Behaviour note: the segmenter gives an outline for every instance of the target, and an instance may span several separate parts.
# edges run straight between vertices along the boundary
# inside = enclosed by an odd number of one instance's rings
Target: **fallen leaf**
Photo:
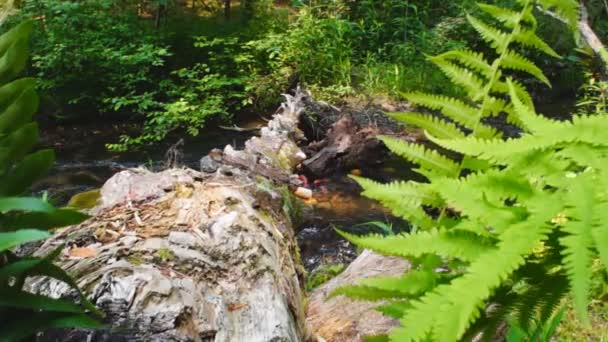
[[[228,310],[232,312],[233,311],[241,310],[242,309],[248,307],[248,304],[240,303],[231,303],[233,304],[229,304],[227,308],[228,308]]]
[[[81,248],[74,248],[69,251],[69,256],[73,258],[88,258],[93,257],[97,255],[97,250],[93,248],[89,247],[83,247]]]

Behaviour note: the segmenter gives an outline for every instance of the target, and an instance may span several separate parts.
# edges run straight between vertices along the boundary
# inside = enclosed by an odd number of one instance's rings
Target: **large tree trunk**
[[[239,342],[298,341],[307,340],[301,282],[303,273],[289,214],[289,193],[287,187],[292,169],[303,159],[294,139],[299,116],[306,95],[299,91],[295,97],[288,97],[280,112],[261,132],[261,136],[248,141],[244,151],[236,151],[228,145],[224,151],[216,151],[201,161],[202,172],[185,169],[172,169],[159,173],[137,170],[123,171],[109,180],[102,189],[101,205],[94,209],[95,216],[83,223],[58,233],[44,244],[37,253],[43,255],[64,242],[67,246],[59,262],[89,295],[91,300],[107,314],[108,329],[101,331],[55,331],[39,336],[39,340],[76,341],[233,341]],[[31,280],[28,286],[31,291],[58,297],[74,296],[73,292],[61,283],[45,278]]]

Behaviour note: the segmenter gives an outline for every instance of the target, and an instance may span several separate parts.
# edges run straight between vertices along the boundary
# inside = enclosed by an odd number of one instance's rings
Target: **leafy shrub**
[[[59,116],[85,114],[89,116],[101,112],[146,113],[154,103],[156,85],[161,78],[160,71],[170,53],[167,46],[162,44],[162,36],[146,22],[137,17],[134,5],[130,7],[118,0],[59,1],[52,0],[25,1],[16,19],[37,17],[36,23],[37,29],[32,42],[33,59],[31,72],[39,78],[39,88],[49,101],[48,105],[55,104],[55,110]]]
[[[121,137],[120,143],[108,145],[110,149],[122,151],[142,145],[154,143],[162,140],[170,133],[180,128],[185,130],[190,136],[197,136],[200,130],[210,118],[219,121],[230,121],[235,113],[252,102],[247,91],[248,84],[255,78],[250,66],[254,63],[254,59],[249,49],[235,37],[209,39],[207,36],[196,37],[195,47],[199,48],[199,53],[205,61],[192,66],[176,70],[171,73],[171,78],[162,82],[161,87],[166,99],[162,102],[158,102],[146,115],[146,120],[141,134],[135,137],[125,136]]]
[[[535,6],[553,10],[575,27],[578,16],[577,1],[518,0],[516,9],[481,4],[480,8],[494,19],[491,24],[468,15],[469,22],[494,51],[492,63],[482,54],[468,50],[450,51],[431,59],[467,95],[465,100],[413,92],[405,96],[412,102],[440,112],[441,116],[410,113],[396,115],[397,119],[424,128],[433,143],[451,152],[448,156],[421,145],[386,137],[381,138],[392,151],[420,165],[418,170],[430,183],[400,182],[385,185],[357,177],[367,196],[379,200],[396,214],[410,221],[417,229],[413,233],[387,237],[344,235],[358,245],[384,254],[408,258],[413,262],[413,270],[397,278],[370,279],[357,286],[344,287],[335,293],[370,300],[389,300],[379,310],[400,320],[403,326],[392,331],[390,339],[394,341],[455,341],[482,332],[485,339],[492,339],[499,324],[505,319],[516,321],[526,331],[535,317],[541,325],[549,320],[562,299],[570,292],[580,320],[587,322],[592,260],[599,258],[608,266],[606,216],[608,200],[606,193],[608,142],[602,133],[608,124],[606,115],[576,116],[570,121],[553,121],[537,114],[530,96],[521,83],[513,80],[513,72],[524,72],[545,83],[549,83],[541,70],[516,49],[520,45],[557,57],[556,53],[535,34],[537,22],[533,14]],[[524,131],[520,138],[504,140],[500,132],[486,124],[484,118],[503,114]]]
[[[25,22],[0,37],[0,114],[0,323],[3,341],[17,341],[28,337],[41,330],[48,328],[78,327],[97,328],[100,324],[89,313],[101,314],[82,294],[73,280],[60,268],[52,262],[61,253],[62,246],[44,257],[19,257],[13,252],[14,248],[26,243],[43,239],[49,236],[48,230],[81,222],[86,216],[77,212],[56,208],[40,198],[21,197],[32,183],[45,174],[50,168],[55,158],[52,149],[28,153],[38,142],[38,126],[30,121],[38,106],[38,98],[34,89],[36,81],[30,78],[14,79],[26,64],[28,39],[33,27],[32,22]],[[33,276],[48,276],[64,282],[79,292],[80,304],[30,293],[23,290],[25,279]]]

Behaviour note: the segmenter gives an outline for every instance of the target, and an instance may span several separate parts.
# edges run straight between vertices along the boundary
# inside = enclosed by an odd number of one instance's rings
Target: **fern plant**
[[[0,341],[20,341],[48,328],[84,327],[89,328],[101,327],[99,323],[90,313],[101,314],[83,295],[72,278],[52,261],[60,255],[61,247],[48,255],[38,258],[29,256],[21,257],[14,253],[15,248],[25,243],[41,240],[49,236],[48,229],[79,223],[88,216],[78,212],[56,208],[43,199],[24,196],[30,185],[49,170],[54,160],[53,150],[45,150],[29,153],[38,141],[38,125],[31,120],[38,107],[38,99],[35,89],[35,80],[25,78],[15,79],[26,64],[28,39],[33,26],[31,22],[25,22],[0,36]],[[52,298],[28,292],[23,289],[26,278],[34,276],[48,276],[66,283],[77,291],[80,303],[69,300]]]
[[[442,116],[406,113],[395,116],[402,121],[425,128],[429,140],[451,153],[443,154],[423,146],[387,137],[382,138],[390,150],[420,165],[418,171],[428,179],[429,183],[403,182],[383,184],[356,177],[366,196],[376,199],[419,228],[414,233],[385,237],[342,234],[358,245],[383,254],[408,258],[413,264],[412,270],[397,278],[369,279],[358,285],[339,288],[335,293],[362,299],[387,301],[378,310],[400,320],[403,326],[391,331],[390,341],[454,341],[481,333],[484,338],[491,340],[502,322],[516,320],[524,331],[533,322],[547,323],[566,294],[571,295],[580,318],[586,323],[591,261],[597,256],[608,266],[608,228],[603,225],[607,218],[608,139],[602,133],[608,122],[608,116],[577,116],[568,122],[552,121],[536,113],[530,96],[522,84],[513,79],[513,71],[526,73],[544,83],[550,84],[539,68],[519,51],[522,47],[540,51],[554,57],[559,56],[535,34],[536,22],[533,11],[537,5],[558,13],[574,27],[578,16],[577,1],[517,0],[518,8],[510,9],[483,4],[479,7],[494,20],[491,24],[469,15],[469,22],[495,51],[495,58],[489,63],[482,54],[469,51],[452,51],[430,59],[455,83],[462,87],[467,96],[461,99],[419,93],[405,94],[411,102],[440,112]],[[504,140],[498,131],[484,123],[483,118],[503,113],[523,130],[521,138]]]

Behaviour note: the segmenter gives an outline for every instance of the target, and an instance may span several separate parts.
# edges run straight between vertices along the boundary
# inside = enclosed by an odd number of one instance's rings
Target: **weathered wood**
[[[345,115],[332,126],[323,140],[309,145],[309,153],[315,153],[312,157],[306,160],[302,164],[305,172],[315,177],[322,177],[342,171],[347,171],[353,168],[366,167],[380,164],[387,158],[388,152],[381,141],[376,138],[378,131],[374,126],[361,127],[350,115]]]
[[[328,298],[332,291],[341,286],[356,284],[365,278],[383,276],[399,276],[409,269],[409,264],[405,259],[381,256],[366,249],[345,271],[313,292],[310,298],[307,313],[307,322],[314,336],[328,342],[351,342],[362,341],[365,336],[371,336],[385,334],[392,328],[398,325],[398,322],[383,315],[375,310],[379,303],[357,301],[341,296]]]
[[[101,190],[101,205],[94,210],[95,216],[82,224],[63,230],[45,243],[36,254],[44,254],[66,242],[67,247],[59,262],[89,295],[92,301],[106,313],[109,329],[101,331],[51,331],[39,336],[38,340],[85,341],[255,341],[305,341],[307,334],[303,309],[304,296],[300,286],[303,273],[290,219],[283,207],[284,193],[267,178],[260,177],[260,168],[288,174],[300,161],[301,152],[293,139],[306,94],[299,91],[295,97],[288,96],[280,112],[261,132],[261,136],[248,141],[244,150],[238,152],[229,146],[212,156],[217,168],[211,167],[212,173],[183,169],[171,169],[157,174],[143,170],[124,171],[111,178]],[[46,278],[36,278],[27,283],[30,291],[58,297],[73,296],[71,290],[62,283]],[[247,160],[249,164],[236,167],[223,161]]]

